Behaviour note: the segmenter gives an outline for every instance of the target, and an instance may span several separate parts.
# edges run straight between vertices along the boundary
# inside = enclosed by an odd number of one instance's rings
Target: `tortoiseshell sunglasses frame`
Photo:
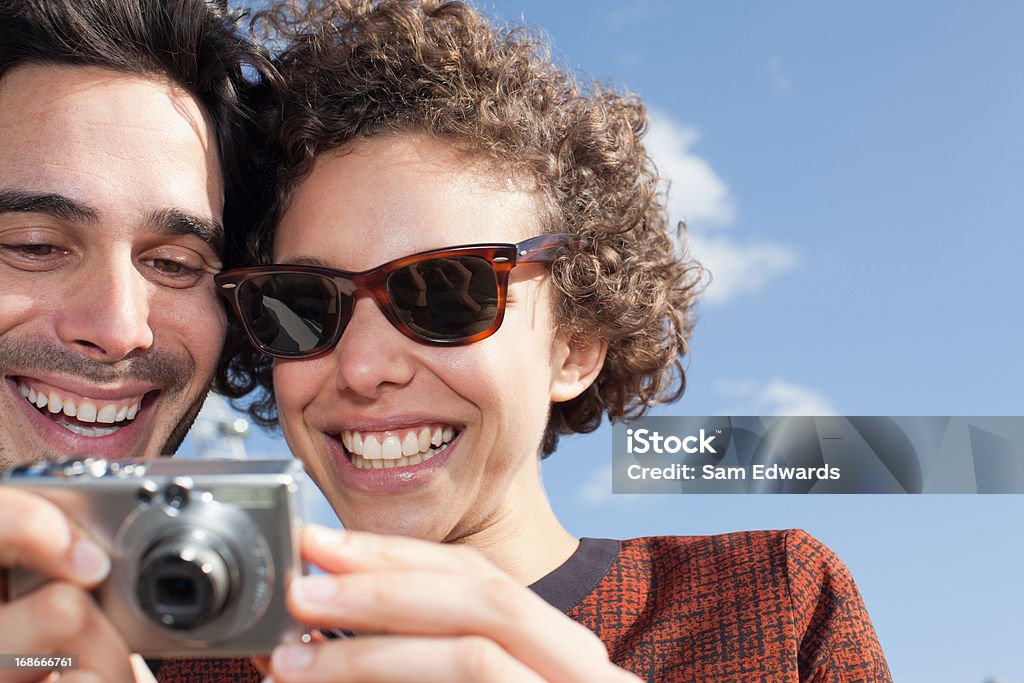
[[[351,316],[351,306],[345,307],[343,296],[353,298],[360,291],[369,292],[388,321],[405,336],[420,343],[441,346],[458,346],[472,344],[493,335],[501,326],[505,312],[509,274],[513,268],[526,263],[553,262],[559,255],[559,249],[577,250],[587,244],[587,239],[572,233],[556,233],[537,236],[515,244],[499,243],[464,245],[426,251],[397,259],[365,271],[353,272],[318,266],[278,264],[236,268],[221,272],[214,277],[218,291],[228,299],[249,340],[258,350],[272,357],[291,360],[317,357],[334,348],[340,340]],[[478,257],[489,263],[495,275],[497,302],[495,318],[487,328],[475,334],[451,339],[432,338],[419,333],[402,320],[393,303],[387,287],[388,277],[393,273],[414,264],[434,259],[466,256]],[[338,324],[325,341],[306,351],[283,351],[274,349],[262,343],[251,329],[250,323],[243,314],[243,308],[238,296],[240,285],[252,278],[279,274],[298,274],[319,276],[331,282],[335,290],[339,305]]]

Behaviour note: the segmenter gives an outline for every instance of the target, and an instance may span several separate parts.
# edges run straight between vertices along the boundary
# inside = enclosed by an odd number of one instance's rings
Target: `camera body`
[[[304,516],[300,482],[306,477],[299,463],[292,460],[204,461],[163,459],[130,462],[85,458],[57,463],[39,463],[11,470],[0,477],[0,485],[22,488],[49,499],[83,527],[110,554],[113,570],[96,592],[98,603],[130,648],[148,658],[249,656],[269,653],[278,643],[299,640],[304,633],[285,610],[285,590],[291,578],[302,573],[297,534]],[[8,594],[12,600],[42,585],[44,578],[16,568],[9,573]]]

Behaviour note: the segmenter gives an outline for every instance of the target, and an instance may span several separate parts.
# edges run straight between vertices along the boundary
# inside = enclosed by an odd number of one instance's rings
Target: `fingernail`
[[[94,543],[84,538],[76,541],[71,550],[71,562],[76,578],[85,583],[97,583],[106,577],[110,570],[110,561],[105,552]]]
[[[314,659],[314,653],[312,649],[308,647],[300,645],[287,645],[276,648],[272,655],[272,664],[275,671],[289,673],[299,672],[310,667]]]
[[[305,604],[315,607],[334,596],[337,590],[335,579],[330,576],[308,576],[295,579],[296,597]]]
[[[272,676],[267,676],[262,679],[261,683],[276,683],[274,677]]]

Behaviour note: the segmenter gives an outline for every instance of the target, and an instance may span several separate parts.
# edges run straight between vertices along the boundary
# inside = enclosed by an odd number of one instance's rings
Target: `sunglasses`
[[[516,244],[485,244],[460,246],[428,251],[401,258],[359,273],[308,265],[273,265],[236,268],[217,274],[214,279],[220,292],[228,298],[250,341],[263,353],[281,359],[311,358],[326,352],[338,343],[351,317],[357,292],[369,292],[388,321],[405,336],[423,344],[453,346],[470,344],[484,339],[497,332],[503,320],[510,270],[525,263],[551,262],[567,249],[580,247],[587,241],[575,234],[563,233],[537,236]]]

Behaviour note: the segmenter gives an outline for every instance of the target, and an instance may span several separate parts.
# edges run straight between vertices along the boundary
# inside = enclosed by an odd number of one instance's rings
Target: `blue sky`
[[[1024,411],[1024,328],[1017,304],[1023,293],[1019,264],[1024,246],[1024,4],[1013,2],[689,2],[663,0],[493,0],[482,4],[493,16],[545,29],[563,65],[641,94],[653,112],[649,145],[662,172],[672,180],[672,214],[691,226],[695,251],[715,275],[701,309],[689,362],[689,391],[667,414],[1023,415]],[[623,537],[658,534],[702,534],[749,528],[803,527],[831,545],[850,566],[867,602],[896,679],[907,683],[1001,680],[1024,683],[1024,657],[1019,646],[1024,600],[1024,499],[1020,496],[817,497],[693,496],[611,496],[609,431],[604,427],[593,435],[571,439],[544,466],[548,491],[568,529],[578,535]],[[284,442],[253,434],[247,444],[250,454],[286,453]]]

